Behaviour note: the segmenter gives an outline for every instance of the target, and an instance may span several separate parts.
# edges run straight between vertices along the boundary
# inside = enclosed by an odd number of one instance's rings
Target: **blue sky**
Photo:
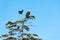
[[[31,33],[35,33],[39,35],[39,37],[43,39],[44,40],[60,40],[60,30],[59,32],[60,28],[60,0],[0,0],[0,34],[3,34],[8,32],[8,28],[7,30],[5,24],[7,23],[5,22],[11,21],[15,21],[20,19],[23,18],[23,17],[27,11],[27,10],[31,10],[31,15],[35,15],[36,17],[36,19],[31,21],[34,23],[30,23],[34,26],[32,26],[30,31]],[[19,10],[23,9],[24,9],[23,15],[19,15],[18,12]],[[2,40],[1,38],[0,40]]]

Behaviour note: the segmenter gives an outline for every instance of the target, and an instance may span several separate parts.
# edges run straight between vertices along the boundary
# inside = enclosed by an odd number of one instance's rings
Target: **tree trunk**
[[[23,33],[24,34],[23,28],[24,24],[24,21],[22,24],[22,40],[23,40],[23,35],[24,37]]]

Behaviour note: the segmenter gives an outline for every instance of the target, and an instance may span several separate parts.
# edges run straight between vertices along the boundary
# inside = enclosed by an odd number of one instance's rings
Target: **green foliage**
[[[25,25],[23,27],[25,30],[29,31],[29,27]]]
[[[10,36],[7,34],[2,34],[0,37],[2,38],[3,37],[4,38]]]
[[[39,36],[37,34],[33,34],[33,36]]]
[[[31,19],[35,19],[35,16],[30,16]]]

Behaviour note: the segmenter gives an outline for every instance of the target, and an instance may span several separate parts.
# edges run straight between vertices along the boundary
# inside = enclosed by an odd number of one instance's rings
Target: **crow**
[[[17,11],[20,13],[18,14],[22,14],[24,10]]]
[[[30,11],[27,11],[26,16],[26,18],[29,18],[30,14]]]

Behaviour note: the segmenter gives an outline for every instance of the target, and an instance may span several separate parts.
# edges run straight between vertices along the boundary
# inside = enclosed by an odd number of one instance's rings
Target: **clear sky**
[[[44,40],[60,40],[60,0],[0,0],[0,34],[4,34],[8,32],[8,28],[7,30],[5,24],[7,23],[5,22],[11,21],[15,21],[20,19],[23,18],[24,14],[28,11],[26,10],[31,10],[31,15],[35,15],[36,17],[36,19],[35,20],[31,20],[34,22],[30,24],[34,25],[32,26],[30,31],[31,33],[35,33],[39,35],[39,37],[43,39]],[[22,10],[20,9],[24,9],[24,11],[23,16],[18,14],[18,10]],[[1,40],[1,39],[0,38],[0,40]]]

